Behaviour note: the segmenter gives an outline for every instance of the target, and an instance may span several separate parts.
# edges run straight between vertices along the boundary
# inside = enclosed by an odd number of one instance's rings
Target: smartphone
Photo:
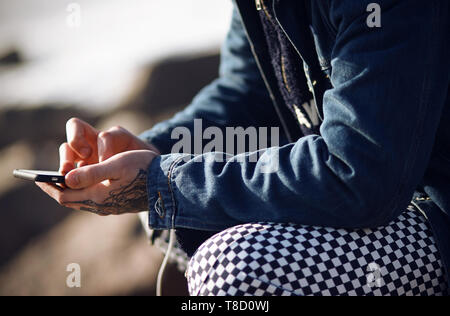
[[[13,175],[17,178],[37,182],[56,183],[65,184],[65,176],[61,174],[58,172],[53,171],[31,170],[30,170],[17,169],[13,171]]]

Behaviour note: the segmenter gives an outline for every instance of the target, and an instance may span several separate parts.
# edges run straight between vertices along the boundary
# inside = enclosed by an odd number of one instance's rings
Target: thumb
[[[119,178],[121,171],[120,167],[115,159],[110,159],[103,162],[78,168],[71,171],[66,175],[65,180],[66,184],[69,188],[76,189],[81,189],[89,187],[94,185],[100,183],[105,180],[114,180]]]

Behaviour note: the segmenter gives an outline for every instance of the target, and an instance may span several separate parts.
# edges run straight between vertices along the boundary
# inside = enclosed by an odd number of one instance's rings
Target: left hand
[[[99,163],[78,168],[71,171],[66,175],[66,186],[69,188],[64,189],[53,184],[45,183],[36,183],[41,189],[63,206],[79,210],[88,211],[103,216],[115,214],[116,215],[126,213],[135,213],[148,210],[147,185],[147,170],[151,162],[157,155],[156,153],[148,150],[137,150],[121,153],[113,156],[106,160]]]

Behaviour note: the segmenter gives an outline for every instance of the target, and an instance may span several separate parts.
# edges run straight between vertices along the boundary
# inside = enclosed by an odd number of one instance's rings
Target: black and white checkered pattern
[[[313,227],[285,224],[260,223],[239,225],[218,233],[203,243],[191,260],[187,272],[190,295],[335,295],[448,295],[448,287],[438,251],[425,218],[410,207],[403,215],[386,227],[377,229],[351,230]]]

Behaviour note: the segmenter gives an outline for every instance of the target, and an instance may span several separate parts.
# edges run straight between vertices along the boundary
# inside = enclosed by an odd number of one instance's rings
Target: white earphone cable
[[[156,291],[156,295],[161,297],[162,293],[162,282],[164,271],[167,265],[170,255],[172,251],[175,240],[175,230],[170,228],[169,233],[169,242],[167,250],[159,270],[157,278]]]

